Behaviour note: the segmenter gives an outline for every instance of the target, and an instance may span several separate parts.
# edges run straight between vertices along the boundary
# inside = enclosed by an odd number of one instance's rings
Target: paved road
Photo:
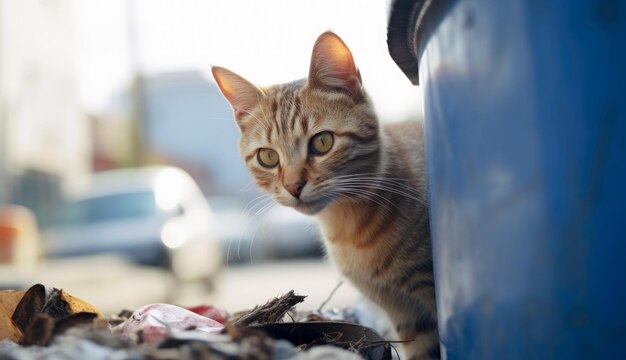
[[[171,284],[171,276],[162,270],[146,267],[138,267],[120,258],[112,256],[96,256],[92,257],[44,261],[32,270],[23,270],[19,271],[6,265],[0,266],[0,288],[27,288],[34,284],[38,283],[63,289],[71,294],[92,304],[106,314],[117,313],[123,309],[132,309],[150,302],[161,301],[167,297],[169,284]]]
[[[327,261],[317,260],[301,261],[279,262],[250,265],[229,266],[221,271],[216,281],[215,292],[208,297],[210,302],[220,307],[233,311],[249,309],[268,300],[292,290],[301,295],[307,295],[306,301],[297,306],[304,310],[316,310],[329,297],[341,278],[339,274]],[[326,305],[327,308],[341,308],[351,306],[358,302],[362,296],[349,284],[344,281]],[[201,302],[205,295],[199,292],[186,293],[182,291],[180,299],[176,299],[178,303],[185,305]]]
[[[13,287],[20,285],[27,287],[35,283],[40,283],[64,289],[74,295],[94,305],[106,314],[116,313],[123,309],[133,309],[146,304],[157,302],[167,302],[185,306],[204,303],[213,304],[230,312],[248,309],[293,289],[296,293],[308,296],[305,302],[298,307],[304,310],[316,310],[330,294],[340,279],[338,272],[327,262],[322,260],[296,261],[239,265],[231,265],[221,270],[215,282],[215,290],[209,293],[201,284],[192,284],[177,288],[168,274],[161,270],[134,266],[119,259],[110,257],[95,257],[86,259],[58,260],[43,263],[34,272],[18,272],[14,269],[0,266],[0,287]],[[355,305],[360,299],[358,292],[345,281],[326,306],[340,308]]]

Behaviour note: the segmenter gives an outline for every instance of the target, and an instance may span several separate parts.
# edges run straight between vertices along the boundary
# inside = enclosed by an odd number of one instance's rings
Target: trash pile
[[[62,358],[67,359],[287,359],[291,360],[336,359],[391,359],[391,344],[369,328],[354,323],[333,320],[317,312],[296,312],[293,307],[306,298],[291,291],[251,310],[231,315],[224,311],[208,305],[184,308],[168,304],[150,304],[131,312],[126,310],[115,316],[106,317],[90,304],[59,289],[37,284],[26,291],[0,290],[0,359]]]

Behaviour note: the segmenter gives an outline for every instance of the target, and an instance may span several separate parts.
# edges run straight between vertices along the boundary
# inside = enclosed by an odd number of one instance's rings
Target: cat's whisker
[[[383,190],[395,191],[406,195],[412,197],[412,199],[418,201],[422,201],[422,199],[418,196],[422,195],[417,191],[405,185],[400,184],[396,183],[390,183],[371,180],[362,180],[358,181],[343,181],[337,182],[337,185],[355,185],[366,186]]]
[[[266,135],[262,131],[263,129],[266,133],[268,131],[268,127],[266,124],[260,123],[259,123],[263,128],[264,129],[255,128],[250,132],[258,137],[262,138]]]
[[[259,117],[254,114],[250,111],[248,111],[244,109],[240,109],[240,112],[241,111],[255,120],[257,125],[263,128],[261,129],[255,127],[251,130],[253,133],[259,137],[263,137],[266,135],[260,130],[264,130],[265,132],[269,132],[271,125],[267,123],[268,122],[264,119],[268,119],[268,115],[265,110],[261,107],[262,117]]]
[[[343,185],[360,186],[366,188],[377,189],[396,193],[402,195],[404,195],[416,201],[423,201],[422,199],[417,197],[418,194],[416,192],[410,191],[405,187],[400,186],[395,184],[388,184],[377,182],[360,181],[358,182],[351,182],[341,183],[337,185]]]
[[[383,197],[376,195],[378,194],[372,193],[365,193],[361,191],[352,191],[351,194],[364,197],[365,198],[377,204],[385,211],[389,213],[393,213],[392,212],[390,208],[391,207],[398,209],[399,209],[397,206]]]
[[[347,185],[360,187],[362,188],[375,189],[389,192],[404,196],[418,202],[422,204],[426,204],[426,200],[417,196],[421,195],[417,190],[412,189],[406,185],[397,183],[388,183],[383,181],[371,180],[360,180],[358,181],[353,180],[349,181],[337,181],[337,185]]]
[[[275,202],[271,202],[265,206],[256,214],[255,213],[255,218],[260,217],[258,224],[259,224],[255,229],[254,233],[253,233],[249,248],[250,260],[251,264],[253,261],[253,248],[256,238],[258,232],[265,223],[265,221],[273,209],[277,206]]]
[[[243,210],[244,215],[248,215],[248,211],[252,211],[252,209],[256,207],[259,204],[272,199],[270,195],[266,194],[261,194],[247,203]],[[254,205],[251,204],[255,203],[254,204]]]
[[[400,177],[395,177],[395,174],[382,171],[381,172],[371,173],[358,173],[339,175],[332,177],[335,179],[348,179],[353,178],[364,179],[393,180],[401,182],[406,182],[408,179]]]
[[[373,191],[368,191],[364,189],[341,186],[336,188],[336,192],[332,192],[334,194],[346,197],[349,199],[353,199],[345,195],[348,194],[359,196],[375,203],[383,208],[387,211],[391,211],[387,207],[388,205],[398,208],[395,204],[388,199]]]
[[[350,184],[344,185],[346,186],[330,183],[320,187],[316,191],[322,194],[329,194],[325,197],[333,201],[333,197],[329,195],[341,195],[346,198],[353,199],[345,196],[345,193],[350,192],[354,195],[358,195],[363,198],[365,198],[372,201],[376,201],[377,204],[385,208],[388,205],[381,202],[382,201],[388,202],[392,206],[397,207],[383,196],[379,194],[375,191],[362,187],[351,187]],[[378,200],[379,197],[382,200]]]
[[[242,194],[250,190],[255,182],[252,180],[250,181],[238,191],[238,194]]]
[[[394,173],[392,173],[383,171],[378,172],[357,173],[351,174],[338,175],[333,178],[357,177],[362,176],[368,177],[369,176],[379,178],[385,175],[389,175]],[[394,178],[400,180],[404,180],[406,179],[400,178]]]
[[[255,199],[260,199],[256,203],[248,208],[244,209],[243,214],[245,218],[250,218],[250,221],[242,230],[243,233],[247,232],[249,227],[254,226],[253,221],[259,212],[263,210],[267,205],[273,203],[272,196],[264,195]]]
[[[375,194],[378,197],[384,198],[387,202],[393,203],[391,200],[381,194],[377,191],[375,190],[381,190],[368,186],[361,186],[357,184],[342,184],[340,185],[335,185],[339,188],[347,188],[351,189],[355,191],[366,191],[369,193]]]
[[[342,198],[350,201],[354,201],[356,196],[366,201],[370,201],[376,204],[382,208],[386,213],[391,214],[392,212],[386,204],[377,199],[377,197],[381,197],[383,201],[384,200],[388,201],[390,205],[397,208],[394,204],[390,202],[386,199],[378,194],[373,193],[369,192],[348,190],[349,189],[336,189],[328,192],[321,196],[332,201],[338,198]]]
[[[229,120],[227,121],[233,121],[234,117],[230,116],[232,117],[209,117],[205,118],[208,120],[221,121]]]
[[[266,126],[267,126],[263,121],[262,119],[256,116],[250,111],[243,109],[238,109],[242,112],[249,116],[258,121],[259,125]]]
[[[252,248],[252,243],[253,243],[259,228],[262,226],[262,222],[257,219],[262,218],[263,218],[268,211],[275,206],[274,202],[267,202],[255,212],[255,214],[251,217],[250,221],[250,225],[254,227],[254,231],[251,238],[251,243],[250,247]]]
[[[368,189],[379,190],[396,194],[410,199],[418,202],[422,204],[426,204],[426,200],[417,197],[404,191],[392,187],[372,184],[352,184],[350,185],[359,188]]]
[[[269,208],[270,208],[276,204],[272,201],[268,201],[258,208],[255,213],[251,216],[250,221],[251,226],[254,226],[254,225],[258,218]],[[255,232],[255,234],[259,226],[255,226]]]
[[[228,269],[229,265],[230,255],[230,251],[233,239],[229,239],[228,244],[226,258],[226,266]],[[240,244],[240,239],[239,242]]]
[[[243,215],[247,218],[250,214],[249,213],[256,210],[261,209],[270,204],[273,200],[270,195],[263,194],[253,199],[248,202],[242,211]],[[237,259],[241,260],[240,252],[242,240],[249,229],[253,224],[253,216],[250,222],[246,223],[239,232],[237,248]],[[227,267],[230,258],[230,254],[232,245],[232,238],[228,244],[226,257],[227,259]]]
[[[361,182],[376,183],[396,186],[399,187],[404,188],[408,191],[420,194],[419,191],[412,186],[404,179],[399,179],[383,177],[367,177],[355,176],[353,177],[337,177],[328,180],[331,181],[340,183],[349,182]]]
[[[385,204],[380,201],[370,194],[366,194],[358,192],[344,191],[342,193],[337,195],[344,198],[348,200],[354,200],[354,197],[358,197],[364,200],[364,201],[368,201],[372,202],[378,206],[383,211],[388,214],[392,214],[392,210]],[[392,206],[396,207],[392,203],[391,207]]]
[[[394,183],[398,184],[407,185],[407,179],[391,177],[388,177],[380,174],[377,176],[365,176],[358,174],[353,174],[349,175],[342,175],[333,177],[331,180],[343,181],[350,180],[370,180],[384,182]]]

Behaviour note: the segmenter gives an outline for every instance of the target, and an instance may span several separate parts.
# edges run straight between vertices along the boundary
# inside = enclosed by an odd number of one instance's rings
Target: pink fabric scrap
[[[206,317],[214,320],[220,323],[224,324],[228,317],[227,312],[219,308],[215,307],[211,305],[201,304],[196,306],[186,307],[186,309],[195,313]]]

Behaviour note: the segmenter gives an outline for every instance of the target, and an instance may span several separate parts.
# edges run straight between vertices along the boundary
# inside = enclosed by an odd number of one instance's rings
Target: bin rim
[[[441,20],[444,11],[454,0],[394,0],[391,5],[391,9],[388,22],[387,33],[387,42],[389,54],[408,79],[415,85],[419,85],[419,72],[418,65],[420,56],[427,39],[426,35],[430,24],[434,24]]]

